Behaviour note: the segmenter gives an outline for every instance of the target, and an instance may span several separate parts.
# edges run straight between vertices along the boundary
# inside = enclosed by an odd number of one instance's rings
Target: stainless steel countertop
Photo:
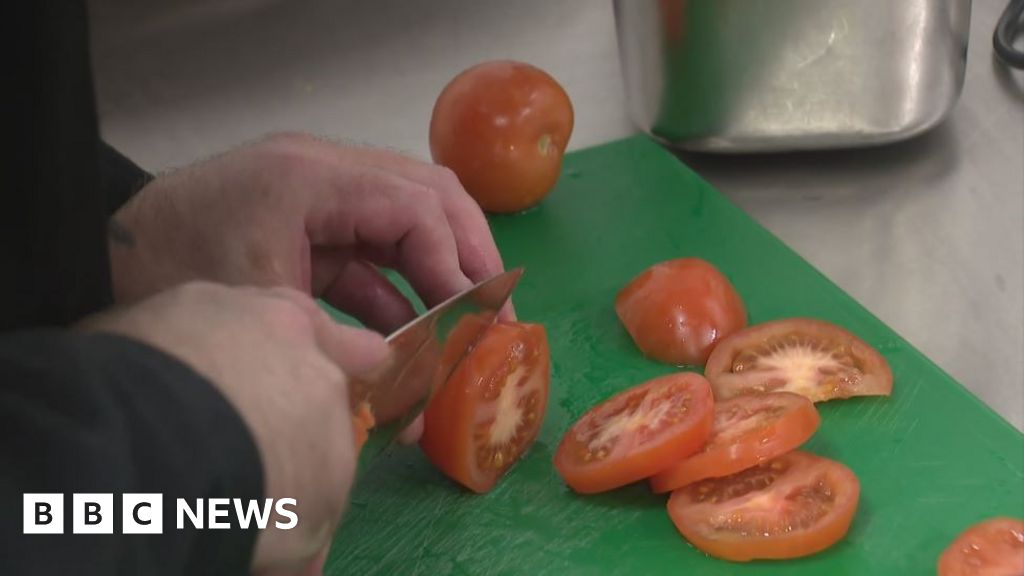
[[[450,76],[485,58],[525,59],[547,70],[563,83],[576,107],[576,129],[570,147],[581,148],[634,133],[626,114],[611,3],[588,0],[465,1],[407,2],[396,0],[361,2],[258,0],[188,0],[150,5],[123,0],[92,0],[94,59],[103,132],[110,142],[148,169],[159,170],[184,164],[273,130],[302,130],[394,148],[428,159],[427,131],[433,100]],[[679,154],[680,158],[1017,427],[1024,428],[1024,76],[994,62],[990,37],[1004,1],[975,0],[966,84],[961,100],[945,124],[915,140],[882,148],[793,155],[731,156]]]

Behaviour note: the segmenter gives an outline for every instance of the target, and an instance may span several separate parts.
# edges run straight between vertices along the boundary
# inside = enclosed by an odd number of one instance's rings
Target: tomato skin
[[[702,450],[652,477],[651,484],[653,491],[660,493],[674,490],[707,478],[731,475],[796,449],[810,438],[820,425],[820,417],[812,402],[800,395],[784,392],[770,393],[752,393],[717,403],[715,407],[716,417],[711,436]],[[728,424],[724,415],[730,412],[740,417],[753,413],[749,420]],[[777,413],[758,417],[758,410],[770,410]],[[751,427],[739,429],[745,424]]]
[[[478,493],[489,491],[535,441],[546,411],[550,379],[550,355],[546,333],[542,325],[513,322],[500,322],[489,328],[443,386],[438,389],[424,412],[424,431],[419,444],[429,460],[449,478]],[[514,440],[495,448],[486,440],[494,425],[503,415],[516,421]],[[502,459],[500,463],[481,461],[481,454],[493,455],[496,448],[500,448]],[[503,393],[513,393],[512,402],[502,405]]]
[[[997,517],[976,523],[965,530],[952,541],[939,557],[937,568],[937,576],[991,576],[1024,575],[1024,519]]]
[[[787,559],[811,555],[829,548],[845,536],[857,509],[860,491],[859,481],[852,471],[840,463],[805,452],[795,451],[730,477],[701,481],[673,492],[668,504],[669,515],[679,531],[692,545],[709,555],[730,561],[743,562],[758,559]],[[706,487],[723,486],[735,488],[741,479],[748,478],[752,472],[770,471],[777,465],[785,468],[771,483],[755,482],[753,490],[740,494],[734,492],[720,501],[700,502],[699,498]],[[811,509],[816,504],[789,498],[817,489],[824,490],[831,498],[829,505]],[[810,526],[780,526],[779,516],[784,513],[803,514],[805,520],[811,513],[820,513]]]
[[[825,321],[806,318],[788,318],[751,326],[726,338],[711,353],[704,372],[711,383],[717,400],[723,400],[749,392],[789,391],[799,393],[816,402],[856,396],[891,395],[894,377],[885,358],[876,350],[851,332]],[[809,370],[811,361],[826,362],[835,373],[823,376],[820,363]],[[778,355],[771,367],[759,365],[769,350]]]
[[[615,305],[617,314],[634,341],[644,354],[659,361],[675,365],[703,365],[717,343],[747,325],[747,313],[742,300],[728,279],[710,263],[697,258],[682,258],[654,264],[636,277],[617,294]]]
[[[581,494],[604,492],[649,477],[667,465],[699,450],[709,437],[713,420],[713,401],[707,381],[699,374],[684,372],[659,377],[623,391],[590,409],[565,434],[556,452],[554,465],[569,487]],[[606,456],[593,456],[595,438],[603,438],[609,433]],[[664,410],[652,427],[649,415],[659,409]],[[681,402],[682,408],[674,414],[658,404],[680,408],[673,401]],[[622,433],[611,435],[615,426],[627,429]]]
[[[512,61],[492,61],[476,65],[460,73],[443,89],[434,106],[430,127],[430,149],[434,161],[451,169],[458,177],[463,186],[486,212],[513,213],[522,211],[540,202],[553,188],[560,174],[562,159],[573,129],[574,113],[569,97],[559,83],[544,71],[528,64]]]

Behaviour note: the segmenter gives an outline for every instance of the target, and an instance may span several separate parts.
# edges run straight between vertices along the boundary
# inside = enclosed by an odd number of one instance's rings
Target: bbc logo
[[[65,526],[64,509],[64,495],[57,493],[25,493],[23,497],[23,534],[63,534]],[[72,494],[72,532],[76,534],[113,534],[114,526],[113,510],[114,494]],[[162,534],[162,523],[163,499],[162,494],[122,494],[121,534]]]
[[[293,498],[250,500],[235,498],[184,499],[178,497],[172,510],[176,529],[183,530],[189,524],[195,529],[228,529],[232,527],[231,516],[232,510],[240,528],[247,529],[252,525],[261,530],[266,529],[273,519],[274,529],[291,530],[298,525],[297,501]],[[121,534],[158,534],[163,532],[163,495],[152,493],[128,493],[121,496]],[[64,495],[56,493],[28,493],[23,495],[23,534],[63,534],[65,528]],[[77,534],[114,534],[114,494],[79,494],[72,494],[72,533]]]

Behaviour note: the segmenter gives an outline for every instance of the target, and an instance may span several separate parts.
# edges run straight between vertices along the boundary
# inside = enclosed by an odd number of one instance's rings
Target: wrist
[[[107,244],[111,285],[113,296],[115,303],[124,303],[133,299],[131,294],[135,291],[129,288],[137,283],[132,277],[133,266],[131,261],[133,253],[137,248],[136,236],[125,223],[120,211],[109,218],[107,225]]]
[[[154,197],[162,192],[152,183],[113,214],[107,221],[107,247],[112,293],[115,304],[133,303],[153,295],[164,288],[174,285],[173,278],[167,277],[165,261],[170,257],[170,251],[155,252],[152,247],[159,242],[161,223],[157,214],[153,214]]]

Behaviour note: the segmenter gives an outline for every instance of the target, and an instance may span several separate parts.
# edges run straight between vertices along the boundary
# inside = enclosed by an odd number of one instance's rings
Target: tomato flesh
[[[747,316],[744,304],[728,279],[710,263],[696,258],[682,258],[659,263],[645,270],[622,289],[616,297],[615,306],[618,316],[636,344],[645,355],[659,361],[675,365],[704,365],[714,346],[723,339],[746,326]]]
[[[559,176],[563,156],[573,129],[574,116],[572,106],[567,94],[554,78],[534,66],[515,61],[493,61],[477,65],[459,74],[443,89],[435,104],[431,118],[429,140],[433,161],[452,169],[463,186],[485,211],[501,213],[519,212],[537,204],[551,191]]]
[[[490,490],[535,441],[546,411],[550,378],[550,356],[546,333],[541,325],[503,322],[490,327],[444,385],[436,393],[424,413],[424,431],[419,444],[429,460],[451,479],[474,491],[481,493]]]
[[[947,547],[939,558],[937,570],[938,576],[995,576],[1024,575],[1024,520],[1011,518],[992,518],[976,524],[970,527],[962,533]]]
[[[820,417],[812,402],[796,394],[779,392],[775,393],[753,393],[716,403],[714,425],[710,438],[702,450],[652,477],[651,485],[654,492],[667,492],[706,478],[728,476],[796,449],[812,436],[820,424]]]
[[[720,343],[708,359],[705,373],[712,385],[716,400],[723,400],[750,392],[788,391],[800,394],[815,402],[858,396],[891,395],[893,381],[892,372],[886,360],[872,347],[848,331],[825,321],[806,319],[785,319],[752,326],[734,334]]]
[[[711,556],[734,561],[795,558],[817,553],[833,545],[845,536],[856,511],[860,488],[855,474],[842,464],[804,452],[795,451],[730,476],[703,480],[673,492],[668,504],[669,515],[679,531],[691,544]]]
[[[595,493],[613,489],[651,476],[672,462],[685,457],[700,449],[709,436],[713,420],[713,401],[708,383],[702,376],[692,373],[679,373],[657,378],[619,393],[588,411],[567,431],[555,455],[555,467],[569,486],[579,493]]]

